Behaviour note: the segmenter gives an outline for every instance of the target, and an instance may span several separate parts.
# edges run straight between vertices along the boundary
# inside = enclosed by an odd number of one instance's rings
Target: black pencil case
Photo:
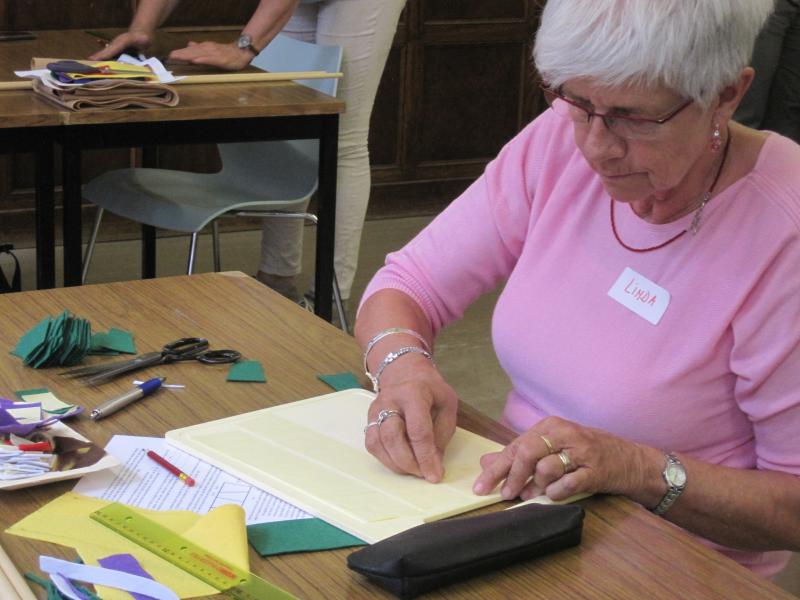
[[[550,505],[530,504],[521,507],[477,516],[451,519],[423,524],[353,552],[347,558],[348,567],[401,598],[408,599],[443,586],[507,566],[519,561],[545,555],[580,544],[584,511],[579,505]]]

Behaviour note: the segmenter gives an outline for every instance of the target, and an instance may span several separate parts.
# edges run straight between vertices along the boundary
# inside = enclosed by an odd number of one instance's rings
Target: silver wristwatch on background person
[[[246,49],[253,53],[254,57],[258,55],[261,52],[255,48],[252,43],[252,37],[246,33],[242,33],[237,40],[236,45],[239,49]]]
[[[666,464],[662,476],[667,485],[667,492],[657,506],[651,511],[657,515],[663,515],[681,494],[685,488],[687,479],[684,467],[678,458],[673,453],[666,453]]]

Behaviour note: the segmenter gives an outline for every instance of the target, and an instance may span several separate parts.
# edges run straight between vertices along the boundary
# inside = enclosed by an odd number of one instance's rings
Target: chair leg
[[[88,271],[93,255],[94,248],[102,219],[104,213],[104,209],[98,206],[96,212],[92,231],[86,250],[83,262],[81,277],[81,285],[85,284]]]
[[[341,329],[346,333],[350,333],[343,302],[341,296],[336,274],[334,269],[333,278],[333,288],[334,302],[339,316]]]
[[[191,236],[188,261],[187,276],[193,274],[197,245],[198,237],[198,232],[193,232]]]
[[[214,272],[221,272],[220,248],[219,229],[218,221],[214,220],[212,223],[212,237],[213,259]]]
[[[235,216],[267,218],[300,218],[308,221],[317,227],[318,221],[317,216],[311,213],[303,212],[261,211],[236,211]],[[336,309],[339,316],[341,329],[349,334],[349,328],[345,311],[335,271],[334,269],[333,278],[333,292]]]

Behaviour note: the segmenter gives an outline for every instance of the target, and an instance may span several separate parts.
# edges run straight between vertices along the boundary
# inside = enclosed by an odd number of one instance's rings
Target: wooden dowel
[[[299,71],[297,72],[275,72],[253,73],[230,73],[195,75],[188,75],[184,78],[167,85],[207,84],[230,83],[242,83],[288,81],[301,79],[341,78],[343,74],[339,72],[309,71]],[[18,81],[0,81],[0,91],[17,90],[23,90],[30,89],[32,85],[32,80],[27,79]]]
[[[296,72],[275,72],[253,73],[229,73],[197,75],[189,75],[178,81],[173,83],[176,84],[231,83],[259,82],[270,81],[288,81],[302,79],[310,79],[341,78],[343,74],[339,72],[311,71],[298,71]]]
[[[0,598],[7,600],[36,600],[36,598],[2,546],[0,544]]]

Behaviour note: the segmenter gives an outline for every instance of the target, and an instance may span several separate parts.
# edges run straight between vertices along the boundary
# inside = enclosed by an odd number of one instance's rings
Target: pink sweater
[[[502,418],[520,433],[547,415],[557,415],[659,448],[673,450],[713,464],[800,473],[800,146],[775,134],[770,135],[752,172],[716,197],[706,206],[698,235],[687,234],[663,249],[639,254],[619,246],[610,228],[609,197],[573,142],[572,125],[547,111],[512,140],[487,168],[485,173],[407,246],[391,255],[367,288],[364,299],[382,287],[403,290],[422,307],[436,330],[459,318],[474,298],[507,280],[494,312],[492,334],[495,351],[513,385]],[[607,294],[626,267],[662,287],[671,298],[656,326]],[[629,246],[649,248],[688,228],[692,214],[670,224],[652,225],[638,218],[627,205],[616,204],[615,211],[618,234]],[[789,552],[721,551],[763,575],[773,574],[785,565]],[[622,294],[636,291],[626,278]]]

